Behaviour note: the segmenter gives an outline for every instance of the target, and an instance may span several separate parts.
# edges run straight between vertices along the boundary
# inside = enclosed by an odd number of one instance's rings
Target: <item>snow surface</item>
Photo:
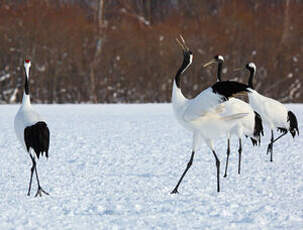
[[[261,146],[253,148],[248,139],[244,141],[242,160],[242,174],[237,176],[237,138],[232,138],[232,148],[228,178],[223,178],[226,153],[226,139],[217,140],[216,148],[221,161],[221,193],[216,193],[216,170],[213,156],[204,143],[197,153],[192,166],[180,187],[177,195],[170,194],[186,166],[191,154],[191,134],[180,126],[174,118],[170,104],[147,104],[143,105],[33,105],[47,120],[51,131],[50,159],[41,158],[38,162],[38,170],[42,186],[51,195],[34,198],[37,188],[34,182],[30,198],[26,196],[30,173],[31,161],[16,139],[13,127],[13,120],[19,106],[15,105],[0,105],[0,124],[0,163],[1,167],[0,182],[0,229],[188,229],[303,229],[303,141],[301,136],[293,141],[289,134],[274,145],[274,162],[270,163],[266,151],[269,135],[268,129]],[[297,114],[302,135],[303,113],[303,105],[287,105]]]

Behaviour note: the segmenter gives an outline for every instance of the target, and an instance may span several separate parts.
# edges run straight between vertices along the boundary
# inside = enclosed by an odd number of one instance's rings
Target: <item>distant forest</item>
[[[216,66],[205,69],[201,66],[219,53],[225,57],[222,79],[248,82],[248,71],[234,72],[234,68],[243,67],[248,61],[253,61],[257,64],[256,89],[263,94],[285,102],[303,102],[303,0],[149,0],[0,0],[0,103],[20,103],[23,91],[24,74],[23,63],[27,57],[33,62],[30,74],[30,88],[33,102],[38,103],[128,103],[169,102],[171,98],[171,90],[173,78],[183,59],[182,51],[174,39],[181,33],[194,54],[193,64],[182,79],[182,89],[187,97],[193,97],[202,90],[215,82]]]

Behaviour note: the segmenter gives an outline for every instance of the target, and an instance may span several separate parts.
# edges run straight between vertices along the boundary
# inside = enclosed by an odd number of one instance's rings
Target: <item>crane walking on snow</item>
[[[256,111],[261,115],[263,122],[269,126],[271,130],[271,140],[268,146],[267,150],[267,154],[270,153],[270,161],[273,162],[273,144],[278,140],[289,132],[290,132],[293,138],[294,138],[296,134],[299,135],[299,132],[297,119],[294,113],[286,108],[286,106],[276,100],[264,96],[255,91],[253,85],[253,79],[255,75],[256,71],[256,66],[253,62],[249,62],[245,67],[250,73],[250,75],[248,80],[248,84],[249,88],[248,93],[249,103],[255,111]],[[274,134],[273,132],[275,128],[282,134],[274,140]]]
[[[216,162],[217,176],[217,191],[220,192],[220,162],[214,149],[214,145],[213,140],[223,135],[226,135],[226,133],[237,119],[247,115],[242,113],[235,113],[222,115],[225,111],[224,101],[228,100],[228,98],[237,93],[247,91],[248,86],[237,82],[227,81],[218,82],[212,86],[202,91],[199,95],[192,99],[188,99],[182,94],[180,86],[181,76],[190,65],[192,62],[193,54],[186,45],[184,39],[180,35],[182,43],[177,39],[179,44],[183,50],[183,62],[176,74],[173,85],[172,94],[172,103],[175,116],[179,123],[185,128],[192,132],[193,134],[192,154],[186,168],[174,189],[171,193],[178,193],[178,188],[184,177],[191,166],[193,161],[196,149],[202,139],[204,140],[213,153]]]
[[[31,64],[30,60],[26,60],[24,64],[25,72],[25,90],[23,95],[22,104],[15,117],[14,124],[16,135],[18,139],[23,147],[28,153],[31,159],[32,163],[30,178],[29,186],[27,195],[30,195],[33,173],[35,172],[38,187],[37,192],[35,196],[41,196],[43,192],[44,194],[49,195],[47,192],[42,189],[39,179],[37,170],[36,161],[36,156],[39,160],[40,154],[43,156],[43,153],[48,158],[49,143],[50,135],[49,130],[46,123],[37,112],[33,110],[30,102],[29,87],[29,71]]]

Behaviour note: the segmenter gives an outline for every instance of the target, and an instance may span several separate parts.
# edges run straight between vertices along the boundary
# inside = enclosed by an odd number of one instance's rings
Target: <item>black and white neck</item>
[[[246,65],[246,69],[248,69],[250,73],[249,79],[248,82],[248,86],[252,89],[254,89],[253,83],[253,79],[255,75],[256,71],[256,65],[252,62],[251,62]]]
[[[184,57],[183,62],[181,66],[178,70],[175,77],[175,83],[178,89],[179,87],[179,90],[181,86],[180,82],[181,84],[181,76],[187,69],[191,64],[192,63],[193,55],[191,51],[189,49],[188,51],[184,51]]]
[[[222,69],[224,61],[224,58],[220,55],[219,55],[214,58],[217,60],[218,64],[217,78],[217,82],[223,81],[222,80],[221,78],[222,74]]]
[[[26,59],[28,60],[25,60],[24,64],[25,74],[25,78],[24,93],[22,103],[24,105],[26,104],[30,104],[29,86],[29,72],[31,65],[31,64],[30,60]]]
[[[221,79],[222,73],[222,68],[224,61],[224,60],[223,56],[219,55],[216,55],[212,60],[207,63],[203,65],[204,68],[212,64],[216,64],[216,63],[218,64],[217,77],[217,82],[221,82],[223,80]]]

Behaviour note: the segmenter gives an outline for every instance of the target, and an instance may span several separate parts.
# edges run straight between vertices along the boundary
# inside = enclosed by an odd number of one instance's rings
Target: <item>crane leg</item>
[[[35,167],[36,167],[36,163],[34,158],[30,155],[32,162],[31,172],[29,186],[27,195],[30,196],[31,187],[32,183],[32,179]]]
[[[217,192],[220,192],[220,162],[214,150],[212,151],[216,161],[217,175]]]
[[[184,172],[183,173],[177,184],[171,193],[171,194],[175,194],[178,193],[178,188],[182,181],[184,176],[185,176],[188,170],[191,166],[194,158],[195,151],[192,151],[191,157]]]
[[[270,160],[272,163],[273,159],[273,149],[274,137],[273,130],[271,130],[271,141],[268,146],[267,150],[267,154],[271,153],[270,154]]]
[[[48,193],[44,190],[42,188],[40,185],[40,184],[37,171],[36,166],[35,169],[34,167],[38,186],[37,192],[35,196],[36,197],[39,195],[41,198],[43,192],[45,194],[48,195],[50,194]]]
[[[229,159],[230,153],[230,139],[228,139],[227,152],[226,165],[225,170],[224,177],[227,177],[227,171]]]
[[[288,133],[284,133],[280,135],[280,136],[273,140],[273,143],[280,139],[282,137]]]
[[[241,165],[241,161],[242,147],[242,142],[240,137],[239,139],[239,150],[238,148],[239,157],[238,170],[238,174],[240,174]]]
[[[273,160],[273,156],[272,158],[273,152],[273,144],[277,141],[282,137],[286,135],[287,133],[287,132],[282,134],[278,137],[275,139],[273,139],[273,132],[272,130],[272,135],[271,142],[268,146],[267,153],[268,155],[269,150],[271,154],[270,159],[271,163]]]

